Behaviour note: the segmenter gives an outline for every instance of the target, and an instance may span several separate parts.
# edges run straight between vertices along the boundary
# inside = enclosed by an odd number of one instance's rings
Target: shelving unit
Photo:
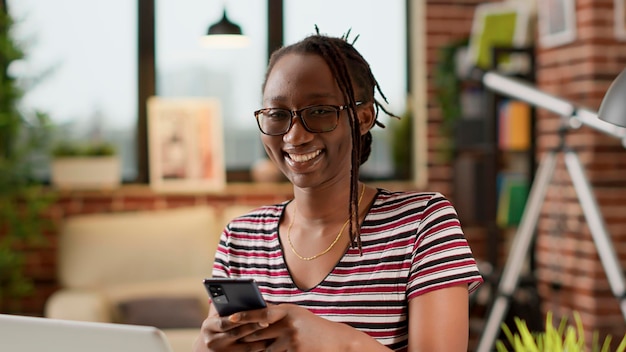
[[[483,286],[489,297],[494,297],[502,268],[509,252],[509,244],[515,234],[533,178],[536,167],[535,150],[535,109],[526,103],[514,100],[485,89],[479,81],[463,81],[462,91],[465,96],[461,98],[463,115],[457,122],[454,138],[455,147],[453,173],[454,199],[463,227],[484,235],[484,246],[476,249],[481,252],[484,266],[487,270],[483,272],[486,282]],[[519,287],[527,290],[526,300],[514,300],[509,317],[518,316],[526,320],[530,328],[534,329],[543,323],[539,309],[539,301],[534,278],[534,258],[532,252],[526,264],[527,272],[521,277]],[[493,64],[491,69],[530,82],[535,82],[534,47],[514,48],[492,48],[492,63],[501,63],[506,58],[525,61],[524,70],[503,71],[499,65]],[[479,300],[472,308],[487,314],[491,298],[485,298],[481,291]],[[472,330],[481,333],[483,321],[472,321]],[[513,321],[505,321],[508,326],[514,329]]]
[[[506,242],[512,238],[516,230],[534,174],[536,167],[535,152],[536,148],[535,139],[536,116],[534,107],[530,106],[526,103],[518,101],[487,91],[490,115],[488,119],[491,123],[489,127],[494,150],[493,157],[489,162],[493,165],[493,172],[489,176],[492,191],[490,221],[491,225],[487,232],[488,236],[487,242],[490,261],[494,268],[500,268],[504,262],[502,258],[509,252]],[[534,49],[530,47],[524,48],[497,47],[492,49],[492,69],[497,69],[497,64],[505,57],[509,55],[512,61],[514,55],[521,56],[520,60],[526,60],[526,70],[521,72],[515,71],[509,74],[530,82],[535,82],[535,74]],[[533,269],[534,258],[530,257],[529,270]]]
[[[486,231],[486,260],[494,268],[499,268],[503,263],[502,257],[507,249],[503,244],[506,239],[505,234],[514,231],[536,168],[534,131],[535,127],[535,113],[534,108],[525,103],[516,101],[484,89],[479,82],[465,81],[462,85],[462,106],[463,116],[457,122],[454,137],[455,151],[454,162],[454,193],[460,218],[464,225],[484,227]],[[534,83],[534,55],[533,48],[508,48],[494,48],[492,63],[502,62],[507,55],[517,55],[517,59],[526,60],[526,70],[522,72],[516,71],[509,74]]]

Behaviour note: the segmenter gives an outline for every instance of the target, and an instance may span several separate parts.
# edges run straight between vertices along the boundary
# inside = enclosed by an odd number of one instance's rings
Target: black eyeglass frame
[[[265,108],[254,111],[254,115],[259,129],[263,134],[271,136],[278,136],[283,135],[289,132],[293,125],[294,118],[297,117],[299,118],[305,130],[311,133],[324,133],[333,131],[338,125],[339,118],[340,116],[340,112],[349,108],[349,105],[341,105],[343,106],[328,104],[322,104],[318,105],[313,105],[309,106],[296,110],[292,110],[281,108]],[[302,116],[301,113],[305,110],[313,108],[318,108],[320,107],[331,107],[336,109],[336,118],[334,126],[332,129],[324,130],[323,131],[313,130],[308,126],[305,120]],[[289,123],[288,127],[283,132],[277,133],[268,133],[263,130],[259,118],[259,114],[270,110],[274,110],[285,111],[289,112],[290,116]],[[362,104],[362,101],[357,101],[356,104],[358,106]]]

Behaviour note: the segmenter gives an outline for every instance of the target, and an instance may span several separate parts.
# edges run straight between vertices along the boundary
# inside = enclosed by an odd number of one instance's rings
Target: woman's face
[[[352,143],[347,110],[339,111],[338,125],[333,131],[321,133],[311,133],[304,128],[299,118],[294,118],[291,128],[286,134],[278,136],[262,135],[262,142],[269,157],[294,185],[301,187],[312,187],[322,184],[346,179],[350,176]],[[331,105],[342,106],[346,103],[330,69],[322,57],[311,54],[287,54],[276,62],[266,81],[263,97],[263,107],[296,110],[315,105]]]

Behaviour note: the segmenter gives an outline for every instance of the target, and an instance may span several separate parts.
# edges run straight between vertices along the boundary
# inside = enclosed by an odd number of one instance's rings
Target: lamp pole
[[[565,144],[565,133],[561,133],[561,141],[556,149],[547,153],[539,164],[519,226],[512,243],[511,250],[499,281],[495,299],[490,309],[486,324],[477,347],[477,352],[488,352],[493,348],[502,322],[509,307],[510,300],[519,284],[524,258],[528,255],[547,190],[554,173],[557,153],[563,153],[567,171],[570,176],[580,204],[613,294],[618,299],[622,314],[626,319],[626,283],[618,257],[612,244],[598,205],[577,154]],[[605,117],[610,123],[600,119],[597,114],[588,109],[578,108],[566,100],[547,94],[520,80],[492,72],[482,73],[482,81],[486,88],[558,114],[565,118],[563,131],[585,125],[622,140],[622,144],[626,147],[626,128],[615,125],[619,123],[626,125],[626,105],[623,98],[626,94],[626,69],[616,80],[603,100],[602,105],[606,111],[611,111],[613,115]]]

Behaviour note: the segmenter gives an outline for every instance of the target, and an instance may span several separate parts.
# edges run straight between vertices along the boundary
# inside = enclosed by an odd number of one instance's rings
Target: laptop
[[[13,352],[34,352],[38,351],[57,352],[173,352],[163,332],[155,327],[119,324],[75,321],[15,315],[0,314],[0,351]]]

